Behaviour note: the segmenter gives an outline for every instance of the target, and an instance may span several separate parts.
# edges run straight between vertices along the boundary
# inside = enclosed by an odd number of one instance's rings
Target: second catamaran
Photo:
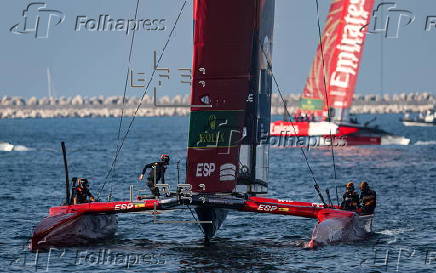
[[[290,136],[319,138],[319,145],[329,145],[330,141],[324,141],[332,137],[338,141],[337,145],[407,145],[411,141],[403,137],[393,135],[375,127],[358,124],[356,119],[350,118],[349,114],[355,89],[366,36],[366,28],[370,22],[371,14],[374,4],[374,0],[332,0],[330,9],[319,46],[297,110],[294,114],[293,121],[288,120],[276,121],[271,124],[271,136],[276,137]]]

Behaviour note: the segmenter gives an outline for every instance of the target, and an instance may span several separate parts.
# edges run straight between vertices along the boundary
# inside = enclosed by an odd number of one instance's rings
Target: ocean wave
[[[13,151],[32,151],[35,149],[27,147],[23,145],[15,145]]]
[[[431,140],[433,141],[418,141],[414,144],[417,145],[436,145],[436,140]]]
[[[397,229],[388,229],[381,231],[375,233],[377,233],[389,236],[395,236],[404,233],[409,232],[415,230],[412,228],[399,228]]]

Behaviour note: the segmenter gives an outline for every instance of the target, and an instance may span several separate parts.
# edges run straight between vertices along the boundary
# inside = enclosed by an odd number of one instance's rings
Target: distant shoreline
[[[78,96],[71,98],[42,98],[38,99],[33,97],[29,99],[6,96],[0,99],[0,118],[51,118],[74,117],[120,117],[123,112],[123,116],[132,116],[136,110],[137,106],[140,102],[139,98],[132,97],[124,99],[124,105],[122,96],[113,97],[92,97],[90,98]],[[427,93],[400,93],[402,94],[387,95],[383,96],[377,95],[355,95],[351,112],[356,114],[371,113],[400,113],[408,111],[419,112],[431,109],[436,106],[436,95]],[[160,106],[155,106],[152,97],[145,96],[142,102],[142,106],[136,114],[140,117],[171,116],[185,116],[189,114],[190,108],[186,106],[181,108],[181,105],[188,105],[190,100],[189,95],[182,96],[178,95],[172,98],[166,96],[158,99],[156,104]],[[283,104],[277,94],[272,94],[272,115],[283,115]],[[288,101],[288,111],[293,112],[298,104],[299,96],[295,94],[291,94],[284,98]]]

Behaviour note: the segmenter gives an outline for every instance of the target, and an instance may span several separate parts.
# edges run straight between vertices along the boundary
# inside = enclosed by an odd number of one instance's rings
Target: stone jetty
[[[93,97],[77,96],[70,98],[61,97],[39,98],[32,97],[27,99],[19,97],[7,96],[0,98],[0,118],[51,118],[74,117],[120,117],[122,113],[126,116],[132,116],[136,112],[136,116],[143,117],[166,116],[184,116],[188,115],[190,110],[188,106],[190,99],[188,95],[177,95],[172,97],[165,96],[157,99],[155,104],[152,96],[146,96],[142,99],[135,97],[124,98],[121,96],[102,97],[104,96]],[[367,113],[401,113],[406,111],[419,112],[431,109],[436,106],[436,94],[428,93],[400,93],[402,94],[384,95],[355,95],[351,112],[356,114]],[[272,114],[283,114],[283,104],[280,98],[277,94],[272,94]],[[288,111],[293,112],[298,104],[299,94],[290,94],[285,97],[288,103]],[[140,103],[141,107],[137,108]]]

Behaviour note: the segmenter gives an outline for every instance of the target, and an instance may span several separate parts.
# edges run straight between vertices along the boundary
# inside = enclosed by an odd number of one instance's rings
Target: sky
[[[1,0],[0,23],[0,96],[43,97],[48,95],[47,69],[51,73],[52,94],[56,96],[119,96],[123,94],[127,71],[131,71],[134,85],[142,85],[149,80],[153,69],[153,51],[159,56],[185,0],[139,0],[137,19],[155,23],[147,29],[142,28],[136,31],[130,61],[129,56],[132,32],[128,33],[121,26],[119,31],[101,31],[103,26],[97,29],[92,20],[106,15],[106,19],[135,19],[136,0],[38,0],[33,1]],[[392,18],[402,13],[398,37],[392,37],[396,30],[392,28],[387,38],[384,32],[368,34],[356,90],[356,94],[388,94],[406,92],[425,92],[436,93],[435,75],[436,69],[436,26],[431,27],[426,31],[428,16],[436,16],[436,0],[393,0]],[[276,0],[275,24],[273,46],[273,72],[285,93],[300,93],[303,88],[311,66],[318,42],[317,16],[315,0]],[[155,77],[147,93],[151,94],[155,86],[159,97],[189,94],[189,84],[181,83],[185,69],[191,67],[192,53],[192,0],[187,0],[172,37],[163,56],[160,67],[169,69],[169,73],[163,70],[155,76],[166,74],[170,77]],[[323,24],[330,4],[330,0],[319,0],[321,24]],[[126,96],[140,96],[145,90],[141,87],[128,87]],[[40,21],[37,34],[32,29],[35,12],[39,7]],[[23,13],[31,3],[42,3],[31,5],[26,14],[28,24],[25,29]],[[412,16],[415,21],[407,24]],[[376,0],[376,6],[382,0]]]

